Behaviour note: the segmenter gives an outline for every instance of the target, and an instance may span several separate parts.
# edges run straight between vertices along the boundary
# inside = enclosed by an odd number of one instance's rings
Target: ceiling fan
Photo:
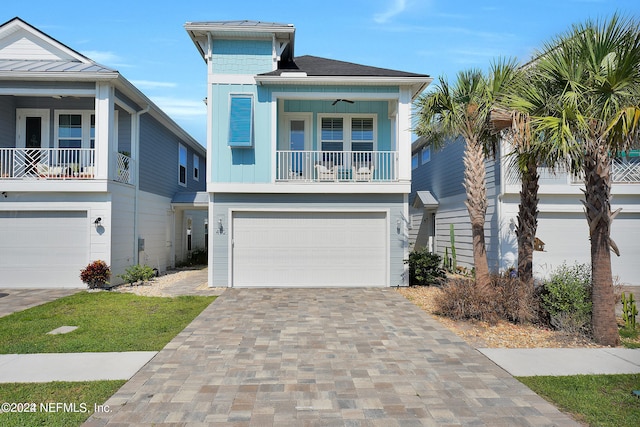
[[[354,103],[354,101],[346,99],[336,99],[336,100],[332,102],[332,106],[336,105],[339,102],[344,102],[352,104]]]

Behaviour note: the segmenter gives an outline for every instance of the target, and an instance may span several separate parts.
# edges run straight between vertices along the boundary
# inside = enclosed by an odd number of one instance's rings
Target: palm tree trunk
[[[482,145],[476,141],[471,140],[467,140],[464,156],[465,173],[464,174],[464,181],[467,197],[466,204],[470,218],[472,230],[472,238],[476,285],[482,289],[486,288],[490,285],[490,281],[485,242],[484,228],[487,206],[485,157]]]
[[[529,160],[527,164],[527,169],[522,174],[522,185],[520,195],[520,201],[518,217],[518,224],[516,230],[518,245],[518,276],[523,283],[533,288],[533,260],[534,242],[537,230],[539,176],[535,160]]]
[[[612,244],[610,236],[610,230],[612,218],[610,207],[610,187],[611,179],[610,161],[605,144],[598,144],[597,146],[588,148],[585,157],[585,199],[584,204],[590,233],[592,279],[592,323],[594,339],[600,344],[614,346],[619,343],[619,337],[615,315],[615,302],[612,276],[610,248]]]

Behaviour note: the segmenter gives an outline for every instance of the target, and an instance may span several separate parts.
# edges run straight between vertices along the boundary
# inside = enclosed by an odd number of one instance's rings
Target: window
[[[56,111],[56,146],[59,148],[95,148],[95,115],[90,111],[80,111],[76,112],[66,111]]]
[[[199,156],[196,154],[194,154],[193,157],[193,178],[195,181],[199,181]]]
[[[416,153],[417,154],[413,154],[411,160],[411,164],[412,170],[416,169],[417,168],[419,164],[418,159],[418,154]]]
[[[344,140],[343,122],[343,118],[336,118],[326,117],[321,119],[321,142],[323,151],[343,151],[343,138]]]
[[[324,151],[372,151],[375,149],[375,117],[373,114],[366,117],[351,115],[346,115],[338,117],[321,117],[321,127],[320,131],[321,149]]]
[[[425,146],[427,147],[422,148],[421,153],[421,164],[425,164],[429,162],[430,160],[431,149],[430,146]]]
[[[181,143],[179,146],[179,184],[185,186],[186,186],[187,182],[187,149]]]
[[[252,147],[253,143],[253,96],[249,94],[243,95],[231,95],[230,100],[230,111],[229,134],[228,145],[233,148],[241,148]]]
[[[373,118],[353,118],[351,124],[351,151],[373,151],[374,139],[373,122]]]

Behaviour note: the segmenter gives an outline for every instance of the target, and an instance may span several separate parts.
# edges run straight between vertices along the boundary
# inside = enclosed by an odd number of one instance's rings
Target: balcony
[[[40,179],[45,180],[79,180],[96,179],[95,149],[59,148],[40,149],[32,148],[0,148],[0,180]],[[130,168],[131,160],[128,156],[118,153],[116,161],[116,172],[113,179],[118,182],[131,183],[132,174]]]
[[[278,150],[276,154],[276,182],[313,183],[336,183],[355,182],[362,183],[373,182],[377,183],[398,181],[398,156],[396,151],[294,151]]]

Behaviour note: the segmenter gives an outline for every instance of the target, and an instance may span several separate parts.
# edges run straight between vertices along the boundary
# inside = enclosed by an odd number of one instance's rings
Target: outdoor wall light
[[[220,218],[218,219],[217,230],[217,234],[221,234],[220,235],[224,234],[224,228],[222,220],[222,218]]]
[[[402,223],[401,219],[397,219],[396,225],[397,233],[398,234],[402,233],[401,232],[401,229]]]
[[[102,217],[101,219],[101,217],[97,217],[94,222],[94,224],[96,227],[101,226]]]

